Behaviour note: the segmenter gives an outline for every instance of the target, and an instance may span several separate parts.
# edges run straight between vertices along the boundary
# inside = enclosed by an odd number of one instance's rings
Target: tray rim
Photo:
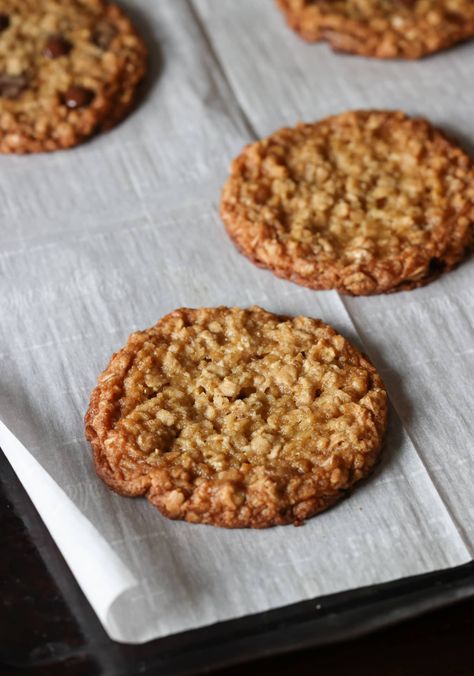
[[[225,621],[175,634],[140,644],[119,643],[108,637],[13,469],[0,448],[0,487],[20,517],[48,572],[52,576],[71,614],[85,639],[80,651],[93,658],[101,666],[101,672],[128,675],[152,673],[158,666],[171,676],[200,673],[262,658],[325,645],[355,638],[467,598],[474,596],[474,561],[456,567],[319,597],[263,612]],[[60,664],[61,660],[44,660],[30,664],[32,668]]]

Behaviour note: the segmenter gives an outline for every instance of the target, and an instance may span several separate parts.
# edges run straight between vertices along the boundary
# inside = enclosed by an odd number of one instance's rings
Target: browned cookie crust
[[[416,59],[451,46],[474,35],[474,2],[470,0],[277,0],[278,5],[284,13],[288,24],[307,41],[328,41],[334,50],[379,58],[395,58]]]
[[[333,289],[353,295],[366,295],[414,288],[428,283],[442,272],[451,269],[466,255],[474,222],[474,169],[469,157],[423,119],[406,117],[402,112],[356,111],[334,116],[317,123],[282,129],[265,139],[248,146],[232,163],[230,176],[223,189],[220,211],[227,230],[241,252],[258,265],[270,269],[279,276],[315,289]]]
[[[259,309],[220,308],[179,309],[161,319],[153,328],[132,335],[124,348],[114,355],[92,395],[86,418],[86,434],[92,445],[98,475],[114,490],[126,496],[145,495],[167,517],[227,527],[263,527],[291,523],[298,524],[338,501],[353,484],[369,474],[377,461],[386,424],[387,398],[383,383],[371,363],[331,327],[321,321],[304,317],[284,318]]]
[[[111,128],[120,121],[134,104],[138,85],[144,76],[146,65],[146,48],[127,17],[117,6],[101,0],[2,0],[0,7],[0,153],[24,153],[48,151],[74,146],[97,131]]]

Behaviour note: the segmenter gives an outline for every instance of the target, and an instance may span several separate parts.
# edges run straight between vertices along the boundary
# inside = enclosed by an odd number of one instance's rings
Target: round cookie
[[[370,57],[416,59],[449,47],[474,35],[474,3],[470,0],[276,0],[282,10],[289,25],[307,41],[327,41],[335,51],[347,52]]]
[[[270,269],[279,276],[314,289],[334,289],[351,295],[364,295],[410,289],[427,284],[442,273],[451,269],[466,255],[472,234],[474,218],[474,169],[470,158],[425,120],[387,111],[354,111],[331,117],[317,123],[281,129],[265,139],[247,146],[233,162],[221,199],[221,215],[228,232],[240,251],[258,265]]]
[[[145,495],[166,517],[226,527],[265,527],[290,523],[299,524],[338,501],[355,483],[370,474],[377,460],[386,424],[387,396],[380,377],[370,362],[336,331],[321,321],[301,316],[293,318],[277,316],[257,307],[246,309],[220,307],[176,310],[145,331],[133,334],[125,347],[113,356],[92,394],[86,418],[86,435],[93,447],[96,470],[109,487],[125,496]]]
[[[0,153],[26,153],[48,151],[74,146],[98,131],[109,129],[120,121],[134,104],[138,85],[144,76],[146,67],[146,48],[127,17],[116,5],[99,0],[2,0],[0,15]]]

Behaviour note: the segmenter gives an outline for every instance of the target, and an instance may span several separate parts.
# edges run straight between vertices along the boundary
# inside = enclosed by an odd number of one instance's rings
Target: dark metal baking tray
[[[182,633],[140,645],[123,645],[109,639],[84,596],[38,514],[2,452],[0,450],[0,538],[2,555],[0,559],[0,674],[15,671],[53,674],[134,676],[140,674],[193,674],[257,658],[321,645],[357,636],[474,594],[474,562],[460,567],[310,600],[275,610]]]

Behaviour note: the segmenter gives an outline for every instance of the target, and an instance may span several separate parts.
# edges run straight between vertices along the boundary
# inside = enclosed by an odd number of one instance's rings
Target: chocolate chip
[[[43,51],[44,56],[51,59],[55,59],[68,54],[72,48],[72,44],[68,40],[63,37],[59,35],[51,35],[47,41]]]
[[[28,80],[26,76],[22,75],[18,75],[0,74],[0,96],[9,99],[17,99],[28,85]]]
[[[7,14],[1,13],[0,14],[0,32],[1,32],[7,29],[10,25],[10,18]]]
[[[107,49],[117,34],[117,30],[116,27],[109,23],[104,21],[99,23],[94,30],[92,34],[92,42],[103,50]]]
[[[65,92],[64,97],[64,102],[67,107],[71,109],[77,109],[87,107],[93,100],[96,94],[91,90],[83,87],[75,86]]]
[[[455,12],[449,11],[447,11],[444,15],[445,20],[451,23],[459,24],[459,25],[464,23],[464,17],[459,14]]]

